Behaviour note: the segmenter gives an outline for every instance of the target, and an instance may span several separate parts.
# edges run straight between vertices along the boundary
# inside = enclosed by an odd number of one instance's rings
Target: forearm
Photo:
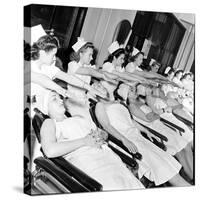
[[[56,157],[62,156],[67,154],[85,145],[85,143],[84,138],[80,138],[82,139],[79,139],[71,141],[55,142],[48,145],[49,146],[42,145],[43,147],[43,149],[47,157],[51,158]]]
[[[33,72],[31,72],[31,82],[36,83],[45,88],[57,91],[57,90],[61,89],[61,86],[60,86],[54,82],[48,77],[42,74],[37,73]]]
[[[116,75],[120,76],[119,77],[128,81],[143,81],[144,79],[144,78],[137,76],[137,75],[125,73],[119,72],[114,71],[113,73]]]
[[[146,122],[150,122],[152,121],[148,119],[143,111],[138,108],[137,108],[130,103],[129,108],[131,115],[136,117]]]
[[[60,71],[56,74],[56,78],[57,78],[65,82],[66,82],[71,85],[75,85],[74,86],[86,89],[89,89],[90,88],[89,84],[86,83],[77,77],[71,74],[66,73],[61,71]]]
[[[109,124],[110,125],[103,125],[103,127],[108,133],[112,135],[119,140],[122,141],[125,139],[126,139],[119,131]]]

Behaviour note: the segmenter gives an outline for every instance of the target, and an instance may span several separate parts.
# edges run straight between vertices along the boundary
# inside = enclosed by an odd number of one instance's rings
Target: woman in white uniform
[[[42,94],[46,88],[51,89],[56,91],[60,94],[64,96],[70,96],[69,92],[68,92],[58,85],[51,80],[57,78],[66,82],[73,85],[80,87],[84,91],[89,90],[93,93],[101,96],[102,94],[93,88],[85,82],[74,76],[66,73],[62,71],[57,67],[55,65],[55,57],[59,44],[57,38],[51,36],[46,34],[41,25],[39,25],[31,28],[32,39],[31,44],[32,42],[31,51],[31,60],[29,68],[31,67],[31,95],[36,97],[36,103],[37,101],[37,96],[42,95]]]
[[[143,128],[131,120],[129,112],[126,107],[117,102],[113,103],[105,103],[99,102],[96,106],[96,116],[99,122],[103,127],[107,131],[123,142],[123,143],[131,152],[135,152],[139,151],[142,155],[142,160],[138,161],[139,165],[138,173],[140,178],[144,176],[155,183],[155,185],[159,185],[169,181],[172,185],[177,186],[185,186],[190,184],[184,180],[179,174],[181,166],[172,156],[165,152],[160,149],[142,136],[140,132],[140,129],[146,132]]]
[[[175,83],[181,88],[183,87],[183,85],[180,79],[181,79],[181,78],[183,74],[183,70],[177,70],[175,73],[173,79],[171,80]]]
[[[94,77],[108,81],[116,83],[116,81],[111,79],[108,74],[106,74],[98,70],[97,70],[95,65],[92,66],[90,63],[93,58],[93,55],[94,47],[92,43],[86,41],[82,38],[78,38],[78,40],[72,47],[74,51],[71,56],[71,60],[72,60],[68,65],[68,73],[75,76],[76,77],[88,84],[90,84],[91,78]],[[73,115],[82,113],[84,115],[88,110],[89,103],[88,100],[89,95],[84,91],[77,87],[69,85],[68,90],[69,92],[74,94],[79,97],[78,98],[82,99],[82,101],[78,103],[71,101],[68,106],[68,108],[71,114],[73,114]]]
[[[103,135],[100,130],[97,130],[95,124],[92,124],[85,119],[84,117],[78,116],[67,118],[65,115],[65,109],[62,101],[56,93],[49,92],[44,95],[39,108],[44,114],[48,114],[50,118],[44,121],[41,128],[41,143],[43,150],[47,157],[55,157],[62,156],[87,174],[95,179],[103,185],[103,191],[110,190],[117,190],[138,189],[145,188],[136,177],[132,174],[121,160],[108,146],[104,144]]]
[[[133,52],[132,53],[132,57],[130,59],[129,63],[126,65],[125,70],[127,72],[138,76],[144,78],[157,78],[162,80],[167,81],[167,79],[161,75],[151,71],[149,72],[143,71],[140,67],[141,63],[142,64],[144,56],[144,53],[139,51],[138,49],[134,48]]]
[[[142,85],[138,85],[136,89],[137,95],[132,92],[131,98],[128,99],[130,103],[129,108],[134,118],[135,119],[144,124],[166,136],[168,140],[165,144],[167,147],[167,152],[171,155],[176,156],[179,161],[183,166],[185,171],[191,180],[193,177],[193,156],[192,149],[193,137],[193,133],[183,124],[179,120],[177,124],[182,125],[181,127],[185,128],[185,131],[182,136],[176,132],[166,126],[159,120],[159,116],[163,117],[172,122],[173,116],[168,113],[171,108],[167,106],[167,104],[159,98],[155,98],[151,95],[152,89],[148,87],[148,88]],[[137,97],[139,95],[146,96],[145,102],[138,101]]]

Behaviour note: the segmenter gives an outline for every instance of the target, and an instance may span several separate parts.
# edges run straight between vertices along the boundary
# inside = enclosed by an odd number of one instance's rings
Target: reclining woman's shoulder
[[[53,119],[52,119],[49,118],[45,120],[42,125],[41,130],[41,131],[45,129],[52,129],[53,128],[54,130],[55,126],[55,123]]]

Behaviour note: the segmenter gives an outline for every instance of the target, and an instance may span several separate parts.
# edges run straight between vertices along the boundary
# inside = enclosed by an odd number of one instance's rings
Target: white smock
[[[122,66],[117,66],[115,67],[111,62],[107,62],[103,64],[102,69],[104,71],[111,73],[115,71],[123,73],[121,72],[124,72],[124,68],[120,67]],[[107,90],[109,94],[110,100],[114,100],[115,99],[113,93],[116,88],[116,85],[111,83],[109,83],[106,81],[101,81],[101,83]]]
[[[130,117],[129,111],[122,105],[118,103],[115,104],[110,104],[106,105],[106,111],[110,122],[112,126],[131,141],[137,146],[138,150],[143,156],[142,161],[139,162],[139,168],[138,172],[140,177],[144,175],[150,180],[155,182],[156,186],[166,182],[178,173],[182,166],[170,155],[156,146],[152,143],[143,137],[140,132],[135,126],[132,121]],[[142,163],[149,167],[145,171],[144,167],[141,167]]]
[[[68,91],[74,94],[80,98],[76,101],[72,100],[69,99],[68,104],[68,109],[72,116],[75,115],[77,115],[88,116],[89,112],[88,110],[89,108],[89,104],[88,97],[86,93],[86,90],[83,89],[75,86],[69,85],[68,86]],[[91,78],[91,76],[87,75],[81,75],[76,73],[79,68],[87,67],[95,69],[95,66],[89,65],[82,65],[80,62],[72,61],[68,64],[68,73],[73,75],[85,82],[85,83],[90,84]]]
[[[64,158],[93,178],[103,185],[103,190],[115,190],[138,189],[145,188],[136,177],[132,174],[121,160],[107,145],[103,145],[102,148],[99,148],[87,146],[81,147],[74,151],[64,156]],[[96,129],[95,125],[90,123],[80,116],[75,117],[67,118],[61,122],[55,122],[56,126],[56,136],[57,142],[67,141],[71,141],[77,139],[83,138],[89,133],[91,129]]]

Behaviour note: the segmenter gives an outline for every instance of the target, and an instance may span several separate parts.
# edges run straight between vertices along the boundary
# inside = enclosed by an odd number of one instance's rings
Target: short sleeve
[[[69,64],[68,62],[68,73],[72,74],[76,73],[76,72],[79,68],[79,66],[77,62],[73,61],[72,60]]]
[[[60,70],[59,68],[54,65],[49,66],[47,65],[43,65],[41,69],[42,74],[46,75],[47,76],[51,79],[54,79],[56,75]]]
[[[137,68],[133,65],[131,64],[133,63],[128,63],[125,68],[126,71],[129,72],[133,73],[136,69]]]
[[[102,69],[104,71],[106,71],[112,73],[112,72],[114,69],[113,65],[111,63],[107,62],[103,64]]]

